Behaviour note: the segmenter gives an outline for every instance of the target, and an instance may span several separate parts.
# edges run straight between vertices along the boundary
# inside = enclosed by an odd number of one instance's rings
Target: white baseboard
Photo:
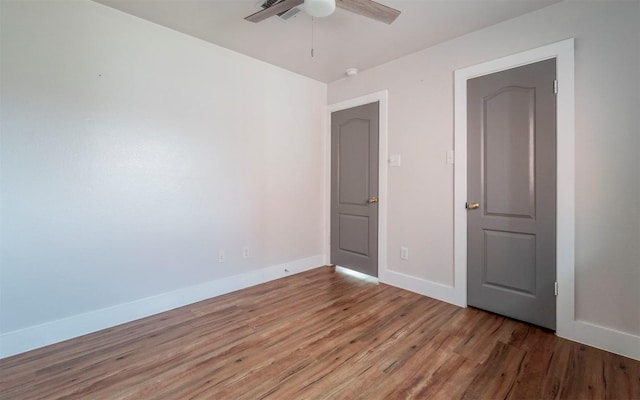
[[[210,298],[301,272],[316,268],[325,264],[325,255],[320,255],[314,256],[212,281],[162,294],[81,314],[10,332],[0,335],[0,359],[111,327],[190,304]]]
[[[0,358],[3,358],[142,318],[213,297],[319,267],[328,263],[326,255],[315,256],[257,270],[130,302],[6,333],[0,335]],[[582,321],[575,321],[567,326],[559,327],[557,334],[561,337],[634,359],[640,360],[640,336],[614,330]],[[466,307],[457,298],[453,287],[386,269],[380,278],[380,282],[394,286],[459,306]]]
[[[381,275],[380,282],[394,286],[429,297],[452,304],[462,307],[466,307],[466,304],[463,304],[458,297],[454,287],[408,275],[388,269]]]
[[[577,320],[568,326],[564,327],[556,332],[558,336],[577,342],[601,349],[640,361],[640,336],[596,325],[583,321]]]
[[[604,350],[640,361],[640,336],[627,333],[581,321],[574,321],[568,324],[558,327],[556,334],[560,337]],[[385,269],[380,277],[380,282],[394,286],[442,301],[462,307],[466,307],[466,303],[460,299],[453,287],[428,280],[418,278],[391,270]]]

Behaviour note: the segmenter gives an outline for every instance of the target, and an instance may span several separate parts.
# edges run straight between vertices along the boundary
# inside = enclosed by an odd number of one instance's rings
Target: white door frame
[[[557,106],[557,215],[556,238],[557,254],[556,262],[557,268],[558,295],[556,299],[556,323],[557,335],[565,337],[573,337],[575,314],[575,193],[574,181],[575,171],[574,38],[562,41],[531,50],[455,71],[455,116],[454,219],[454,290],[458,304],[467,305],[467,211],[465,207],[467,192],[467,80],[473,78],[552,58],[556,58],[558,83]]]
[[[379,182],[378,199],[378,280],[384,281],[387,268],[387,160],[388,134],[388,90],[383,90],[377,92],[333,104],[327,106],[325,130],[325,188],[327,188],[325,198],[325,253],[328,262],[330,258],[331,204],[331,113],[379,101],[379,154],[378,177]]]

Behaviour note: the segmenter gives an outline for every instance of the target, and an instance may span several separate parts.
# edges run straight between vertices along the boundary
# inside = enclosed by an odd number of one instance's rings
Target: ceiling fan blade
[[[245,21],[246,20],[256,23],[275,15],[289,10],[304,3],[304,0],[284,0],[267,8],[245,17]]]
[[[400,15],[400,11],[376,2],[371,0],[336,0],[336,6],[363,16],[389,24],[390,24]]]

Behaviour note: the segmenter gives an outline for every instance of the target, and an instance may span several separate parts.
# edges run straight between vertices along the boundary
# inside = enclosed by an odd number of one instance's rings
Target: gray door
[[[469,80],[467,101],[468,191],[468,304],[483,309],[555,330],[556,306],[554,287],[556,278],[556,99],[554,91],[554,82],[556,78],[556,61],[552,59]]]
[[[378,205],[377,201],[378,191],[379,102],[331,113],[331,263],[358,271],[373,276],[378,276]]]

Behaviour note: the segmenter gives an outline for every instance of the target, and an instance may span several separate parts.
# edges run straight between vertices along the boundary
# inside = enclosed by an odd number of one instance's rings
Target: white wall
[[[445,163],[445,152],[453,148],[453,74],[455,70],[572,37],[576,38],[575,78],[576,88],[576,318],[599,326],[640,336],[640,141],[640,4],[636,1],[570,1],[561,3],[473,33],[363,72],[353,78],[336,81],[329,85],[328,100],[330,104],[384,89],[389,90],[389,152],[402,154],[402,167],[389,169],[388,236],[388,268],[421,280],[449,285],[453,285],[453,166]],[[409,246],[411,258],[407,261],[399,259],[400,245]]]
[[[3,354],[19,351],[9,337],[29,335],[32,327],[45,335],[54,328],[36,325],[69,318],[56,338],[36,337],[25,349],[85,332],[66,328],[75,323],[75,316],[220,279],[273,266],[308,268],[323,260],[324,192],[324,107],[326,103],[326,85],[88,1],[41,2],[1,2],[1,165],[0,330],[5,336]],[[100,316],[93,315],[93,329],[122,320],[100,321]],[[219,248],[227,252],[224,264],[217,261]],[[242,247],[250,248],[250,258],[242,258]],[[189,288],[179,293],[188,297]]]

